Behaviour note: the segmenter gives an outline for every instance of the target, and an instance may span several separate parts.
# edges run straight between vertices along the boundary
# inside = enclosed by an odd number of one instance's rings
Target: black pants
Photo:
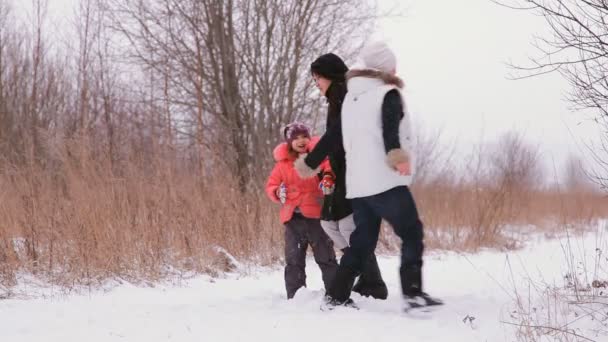
[[[395,232],[402,240],[401,261],[402,286],[406,286],[404,282],[408,281],[403,275],[405,270],[414,269],[419,273],[422,266],[423,242],[423,225],[419,218],[414,200],[408,187],[400,186],[374,196],[353,199],[352,204],[356,228],[350,238],[350,247],[341,259],[338,274],[328,294],[336,300],[343,301],[350,297],[350,289],[355,276],[362,271],[364,263],[374,252],[378,240],[382,218],[386,220],[392,227]]]
[[[337,263],[332,241],[323,230],[318,219],[312,219],[306,218],[299,214],[294,214],[293,218],[285,224],[285,257],[286,261],[285,274],[285,284],[288,298],[293,298],[297,290],[306,285],[305,263],[306,257],[306,252],[309,245],[312,247],[314,258],[321,270],[325,289],[328,290],[334,278],[337,268]]]

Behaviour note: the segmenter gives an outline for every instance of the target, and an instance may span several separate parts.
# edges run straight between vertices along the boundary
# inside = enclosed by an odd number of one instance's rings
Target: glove
[[[334,177],[328,174],[326,174],[323,178],[319,185],[319,187],[322,191],[324,195],[328,195],[332,194],[335,188],[335,186]]]
[[[281,184],[277,190],[276,193],[277,197],[282,204],[285,204],[287,197],[287,188],[285,184],[283,183],[281,183]]]

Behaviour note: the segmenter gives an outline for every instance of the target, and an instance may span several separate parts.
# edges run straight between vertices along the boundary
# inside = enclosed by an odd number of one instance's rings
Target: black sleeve
[[[399,128],[400,122],[404,116],[403,105],[401,96],[397,90],[390,90],[385,96],[382,106],[382,132],[386,154],[391,150],[401,148],[399,137]]]
[[[306,165],[312,169],[316,169],[325,159],[329,154],[335,144],[341,144],[342,142],[341,122],[339,120],[327,130],[315,147],[307,156],[305,160]]]

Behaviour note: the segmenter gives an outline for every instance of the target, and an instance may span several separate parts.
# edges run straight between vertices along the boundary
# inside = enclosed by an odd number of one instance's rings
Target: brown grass
[[[517,248],[520,244],[521,234],[532,231],[541,231],[551,235],[561,232],[564,225],[581,230],[592,225],[598,219],[608,217],[608,197],[594,188],[583,172],[578,172],[578,177],[568,172],[568,186],[555,185],[547,187],[541,163],[539,147],[527,143],[521,134],[510,132],[499,137],[496,143],[474,146],[470,154],[461,165],[455,164],[452,157],[446,154],[446,149],[437,143],[438,135],[429,140],[420,139],[422,146],[416,146],[419,155],[424,155],[424,177],[412,187],[425,226],[426,242],[430,248],[452,249],[474,251],[482,247]],[[574,164],[570,159],[565,165],[571,169]]]
[[[576,230],[583,230],[591,226],[598,219],[608,217],[608,198],[601,193],[590,191],[560,191],[556,189],[534,190],[525,194],[508,192],[490,188],[477,188],[470,185],[454,186],[435,185],[416,189],[415,193],[426,230],[427,245],[434,248],[466,250],[476,250],[481,247],[515,248],[519,246],[518,234],[538,231],[550,235],[562,233],[564,224]]]
[[[241,261],[253,264],[276,264],[283,256],[283,230],[278,219],[278,207],[265,198],[261,183],[241,193],[238,183],[228,170],[211,165],[204,174],[174,155],[184,154],[160,147],[144,158],[135,153],[118,161],[109,160],[96,152],[86,138],[51,144],[53,159],[43,163],[31,161],[18,167],[5,163],[0,172],[0,284],[9,287],[17,283],[19,273],[30,273],[47,281],[67,287],[97,285],[108,279],[126,279],[130,281],[157,280],[178,274],[219,273],[235,268],[226,253]],[[473,177],[457,177],[453,174],[442,174],[412,187],[426,228],[426,241],[429,248],[475,250],[481,247],[516,248],[518,243],[510,234],[515,227],[529,224],[550,233],[553,226],[568,224],[583,226],[600,217],[608,217],[607,199],[596,192],[534,188],[523,188],[520,182],[511,182],[505,171],[484,171]],[[382,251],[395,251],[400,241],[386,228],[379,243]]]
[[[145,165],[135,159],[119,172],[113,171],[108,161],[95,159],[89,154],[70,156],[67,149],[59,164],[52,171],[38,166],[4,170],[0,175],[0,272],[3,284],[14,284],[19,271],[31,272],[52,282],[67,286],[96,284],[108,278],[115,277],[132,280],[159,279],[173,272],[191,271],[211,273],[224,270],[222,259],[216,250],[218,246],[241,260],[252,260],[261,264],[274,263],[282,253],[283,237],[274,206],[258,193],[241,193],[232,185],[237,183],[227,175],[219,175],[214,182],[205,181],[202,176],[178,169],[159,159]]]

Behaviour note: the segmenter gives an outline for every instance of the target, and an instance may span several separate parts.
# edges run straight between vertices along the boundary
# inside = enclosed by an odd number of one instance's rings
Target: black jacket
[[[337,221],[346,217],[353,213],[350,200],[346,199],[346,186],[345,182],[346,170],[345,152],[342,144],[341,123],[341,113],[342,105],[346,92],[346,86],[345,82],[335,81],[331,83],[326,95],[329,103],[326,127],[326,132],[313,150],[307,157],[305,161],[308,166],[315,169],[327,156],[335,176],[335,188],[332,194],[325,196],[321,219],[327,221]]]

